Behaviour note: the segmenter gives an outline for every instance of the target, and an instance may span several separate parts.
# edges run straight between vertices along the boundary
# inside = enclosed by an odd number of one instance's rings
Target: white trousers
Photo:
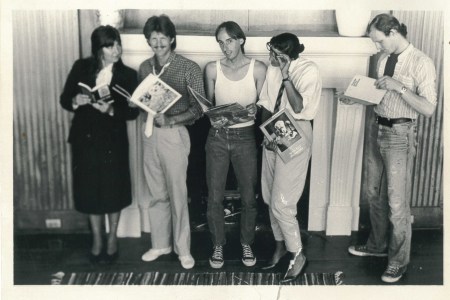
[[[297,204],[303,192],[307,173],[309,160],[311,156],[312,128],[309,121],[297,121],[310,141],[305,149],[290,161],[285,164],[277,153],[264,149],[263,152],[261,187],[264,201],[269,207],[269,214],[273,233],[276,241],[285,241],[286,248],[290,252],[297,252],[302,246],[299,224],[296,218],[297,212]]]
[[[186,181],[188,161],[188,157],[190,150],[190,138],[187,130],[184,126],[173,128],[153,128],[153,133],[148,139],[143,132],[144,158],[144,174],[150,193],[149,214],[152,248],[159,249],[168,247],[173,245],[175,253],[181,256],[190,254],[190,248],[191,238],[187,198],[187,190]]]

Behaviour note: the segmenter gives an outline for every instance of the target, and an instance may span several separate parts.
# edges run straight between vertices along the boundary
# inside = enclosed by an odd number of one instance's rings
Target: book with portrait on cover
[[[276,140],[277,146],[276,151],[280,156],[284,163],[286,163],[305,149],[309,142],[304,134],[302,129],[298,125],[296,121],[288,110],[284,109],[275,114],[269,119],[259,126],[265,137],[270,141]]]
[[[227,127],[229,126],[254,120],[254,116],[250,114],[247,109],[237,102],[233,103],[216,106],[214,106],[212,102],[193,89],[188,85],[188,90],[190,94],[198,103],[202,109],[203,113],[209,117],[212,122],[221,122],[223,127]]]
[[[181,94],[167,84],[163,81],[153,74],[149,74],[139,85],[135,90],[131,96],[130,101],[134,103],[141,108],[149,113],[153,115],[166,112],[171,106],[175,104],[177,100],[181,98]]]
[[[387,91],[380,89],[376,88],[375,83],[375,79],[366,76],[360,75],[355,75],[348,86],[344,94],[341,98],[347,98],[358,103],[365,105],[378,105],[381,101]]]

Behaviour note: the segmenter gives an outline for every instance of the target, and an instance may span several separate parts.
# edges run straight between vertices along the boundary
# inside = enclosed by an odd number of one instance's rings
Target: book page
[[[148,112],[153,114],[166,112],[177,100],[181,98],[181,94],[180,94],[175,90],[163,81],[154,75],[150,73],[141,83],[136,89],[131,97],[130,101],[131,101],[140,107]]]
[[[254,120],[254,116],[249,114],[246,108],[241,105],[237,103],[230,104],[226,104],[211,108],[207,111],[205,113],[212,121],[216,122],[220,120],[225,127],[243,123]]]
[[[351,81],[344,94],[344,96],[349,98],[359,103],[367,105],[376,105],[380,103],[386,92],[386,90],[379,89],[378,90],[374,84],[376,80],[372,78],[365,76],[359,75],[355,75]]]
[[[209,99],[208,99],[204,97],[199,93],[189,86],[188,87],[188,91],[191,96],[195,99],[202,109],[203,112],[205,112],[214,105],[213,104]]]
[[[81,93],[90,97],[91,99],[91,103],[95,103],[100,100],[108,103],[112,103],[114,101],[112,98],[110,89],[108,84],[102,84],[97,86],[93,88],[89,87],[87,84],[80,82],[78,84],[79,88],[80,86]]]

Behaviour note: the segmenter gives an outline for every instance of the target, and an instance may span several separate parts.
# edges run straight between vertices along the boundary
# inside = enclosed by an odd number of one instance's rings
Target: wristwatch
[[[287,77],[282,79],[283,82],[292,80],[290,78],[290,76]]]
[[[406,86],[402,86],[400,93],[399,91],[400,95],[402,95],[408,90]]]

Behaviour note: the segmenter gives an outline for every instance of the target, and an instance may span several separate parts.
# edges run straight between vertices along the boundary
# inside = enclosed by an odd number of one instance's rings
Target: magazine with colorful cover
[[[288,110],[284,109],[275,114],[261,125],[260,128],[267,139],[270,141],[276,140],[277,144],[276,151],[280,156],[284,163],[286,163],[305,149],[309,142],[304,134],[302,129],[298,125],[296,121]]]
[[[149,113],[153,115],[166,112],[171,106],[175,104],[177,100],[181,98],[181,94],[179,93],[163,81],[153,74],[149,74],[140,84],[135,90],[131,96],[130,101],[134,103],[138,106]]]
[[[95,103],[99,101],[103,101],[107,103],[112,103],[114,100],[111,95],[111,92],[108,84],[104,84],[96,86],[92,88],[86,84],[79,81],[78,86],[80,87],[81,93],[90,97],[91,99],[91,103]]]
[[[214,106],[212,102],[193,89],[188,85],[188,90],[191,96],[194,97],[202,109],[204,113],[209,117],[212,122],[217,122],[221,121],[224,127],[228,127],[229,126],[254,120],[254,116],[249,114],[245,107],[238,103],[233,103],[216,106]]]
[[[360,75],[355,75],[348,86],[344,94],[341,98],[347,98],[358,103],[365,105],[378,105],[381,101],[387,91],[385,90],[376,88],[375,83],[375,79],[366,76]]]

